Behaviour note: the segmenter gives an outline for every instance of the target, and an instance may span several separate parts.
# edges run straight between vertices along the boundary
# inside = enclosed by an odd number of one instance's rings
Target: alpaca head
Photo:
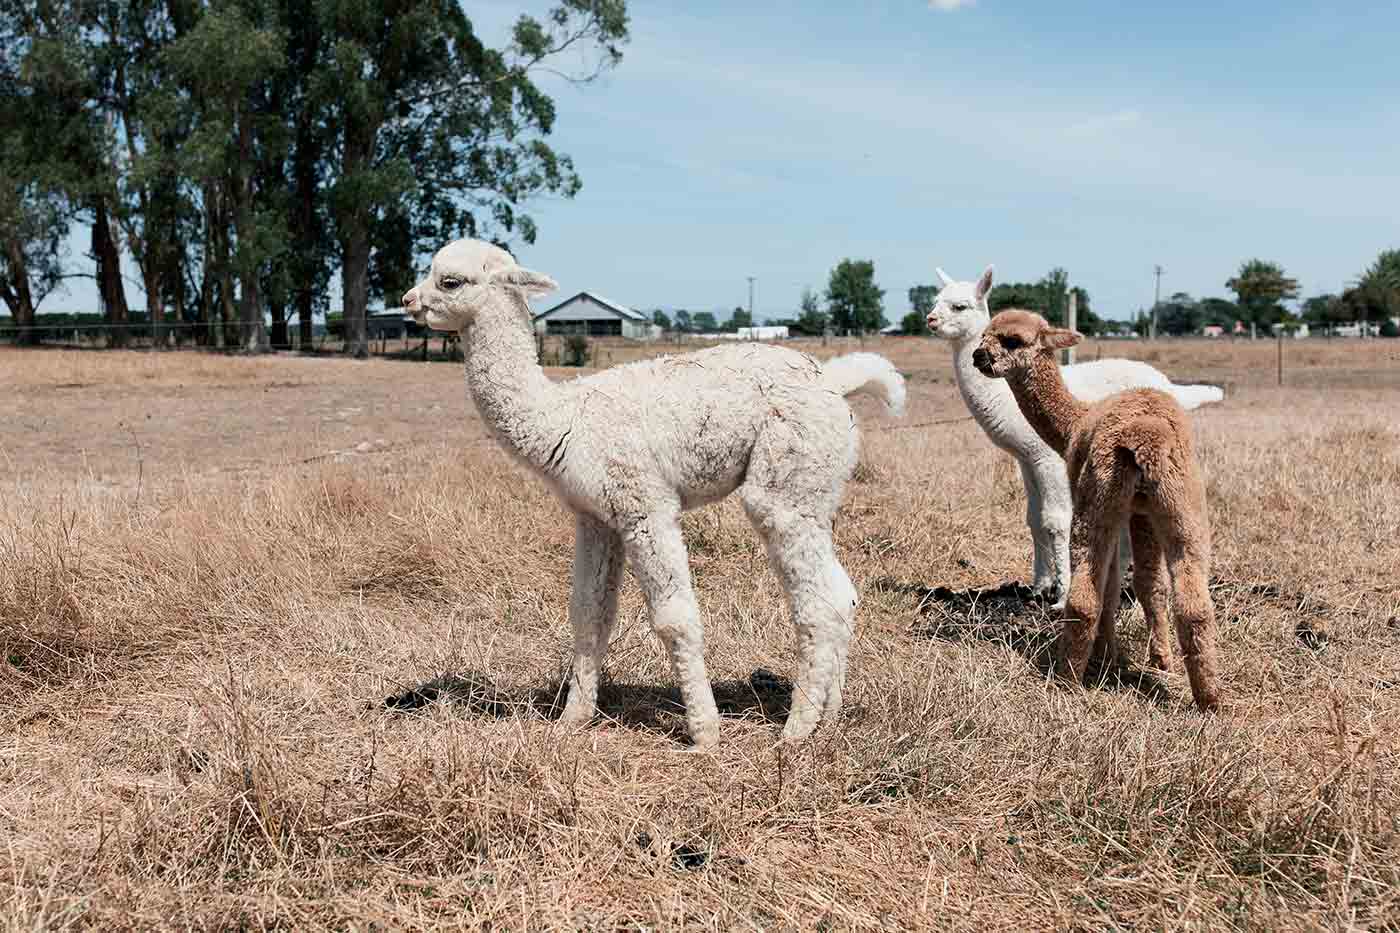
[[[507,289],[515,289],[525,298],[548,293],[557,286],[549,277],[520,267],[508,252],[492,244],[477,240],[461,239],[448,244],[436,253],[426,277],[403,296],[403,309],[419,322],[439,331],[458,331],[471,324],[481,308],[492,302],[508,298]]]
[[[941,268],[935,269],[942,287],[935,300],[934,306],[927,316],[927,325],[933,336],[954,341],[962,341],[976,338],[989,321],[987,297],[992,287],[993,267],[989,265],[976,283],[954,281]]]
[[[1083,338],[1078,332],[1052,326],[1040,315],[1027,311],[1011,309],[1000,312],[992,319],[984,331],[978,347],[973,356],[973,364],[982,374],[991,378],[1014,378],[1029,371],[1039,357],[1047,357],[1053,360],[1054,351],[1076,345]]]

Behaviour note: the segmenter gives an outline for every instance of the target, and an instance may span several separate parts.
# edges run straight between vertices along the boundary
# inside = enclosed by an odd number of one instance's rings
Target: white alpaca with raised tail
[[[862,352],[823,363],[787,348],[750,343],[637,362],[568,382],[551,383],[538,364],[527,297],[554,290],[553,280],[520,267],[507,252],[484,242],[460,239],[438,251],[426,278],[404,296],[405,310],[434,329],[460,332],[470,395],[499,443],[543,478],[576,515],[576,546],[569,617],[574,639],[573,664],[563,722],[578,726],[595,715],[599,675],[615,620],[624,557],[644,591],[653,630],[665,645],[685,704],[689,734],[696,748],[711,748],[719,739],[719,717],[704,661],[703,632],[679,521],[680,512],[738,493],[747,515],[765,542],[770,562],[787,594],[800,652],[784,739],[797,740],[839,714],[857,593],[834,553],[831,522],[858,457],[858,429],[845,396],[863,391],[880,397],[896,415],[904,409],[905,383],[887,359]]]
[[[1002,380],[986,380],[974,367],[972,357],[991,318],[986,300],[992,286],[994,268],[989,265],[976,283],[956,281],[936,268],[942,287],[926,320],[932,334],[952,343],[956,383],[972,415],[995,445],[1014,455],[1020,466],[1027,499],[1027,521],[1033,540],[1033,590],[1053,595],[1056,607],[1063,607],[1070,583],[1069,540],[1072,510],[1069,482],[1063,458],[1040,438],[1021,412],[1008,385]],[[1174,385],[1167,376],[1145,362],[1123,359],[1106,359],[1060,367],[1063,378],[1072,395],[1089,404],[1129,388],[1154,388],[1171,394],[1187,411],[1223,399],[1223,390],[1211,385]]]

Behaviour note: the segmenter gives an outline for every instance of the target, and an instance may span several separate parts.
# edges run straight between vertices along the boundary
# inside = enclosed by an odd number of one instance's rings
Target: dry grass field
[[[625,582],[598,723],[571,735],[553,723],[571,645],[566,620],[573,523],[542,487],[486,439],[454,364],[0,349],[0,929],[1198,929],[1376,929],[1400,925],[1400,340],[1289,343],[1287,387],[1276,387],[1274,343],[1109,343],[1083,353],[1147,357],[1179,379],[1227,384],[1227,402],[1194,413],[1215,531],[1214,585],[1229,715],[1202,718],[1181,675],[1136,674],[1079,690],[1056,686],[1043,675],[1054,619],[996,588],[1030,573],[1019,471],[964,416],[944,344],[893,338],[870,343],[910,376],[911,413],[895,423],[858,398],[865,449],[835,530],[839,552],[862,594],[842,722],[798,748],[777,748],[795,637],[758,540],[733,500],[685,518],[707,635],[707,660],[725,718],[717,753],[689,752],[668,668],[631,578]],[[1140,610],[1126,607],[1120,628],[1137,661],[1145,652]]]

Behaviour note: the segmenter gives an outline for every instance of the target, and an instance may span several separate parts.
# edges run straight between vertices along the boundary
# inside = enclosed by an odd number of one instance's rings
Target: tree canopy
[[[520,15],[502,47],[487,46],[461,5],[451,0],[145,0],[116,4],[69,0],[0,0],[0,87],[6,138],[0,145],[0,226],[6,238],[0,295],[19,308],[55,281],[64,224],[77,217],[91,224],[99,290],[109,323],[126,320],[120,253],[126,251],[139,269],[150,322],[158,341],[169,312],[177,322],[198,322],[200,339],[260,347],[264,316],[271,315],[274,345],[287,345],[287,313],[295,311],[307,342],[313,313],[326,310],[327,285],[337,269],[342,277],[348,351],[364,354],[367,305],[375,298],[395,307],[424,255],[456,236],[532,242],[538,230],[525,208],[538,195],[573,197],[582,183],[570,159],[546,144],[556,119],[555,103],[534,81],[542,70],[582,84],[618,63],[629,32],[625,0],[559,0],[542,18]],[[50,142],[46,153],[14,126]]]
[[[1237,274],[1226,282],[1226,287],[1236,293],[1236,303],[1241,312],[1242,319],[1264,329],[1288,319],[1289,314],[1282,301],[1298,297],[1300,288],[1297,280],[1288,277],[1278,263],[1257,259],[1251,259],[1242,263]]]
[[[844,259],[831,271],[826,292],[827,309],[831,325],[838,331],[865,332],[879,330],[885,323],[883,312],[883,290],[875,284],[873,261]]]
[[[988,295],[988,307],[992,315],[1007,308],[1018,308],[1035,311],[1043,316],[1053,325],[1065,327],[1070,289],[1067,272],[1057,266],[1035,283],[1017,282],[996,284]],[[1075,285],[1072,290],[1076,297],[1077,330],[1087,335],[1100,334],[1106,323],[1093,312],[1088,291]]]

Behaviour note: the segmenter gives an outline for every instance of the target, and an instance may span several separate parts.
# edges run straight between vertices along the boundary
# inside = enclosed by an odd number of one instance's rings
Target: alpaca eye
[[[1024,346],[1024,342],[1020,337],[1012,335],[1006,335],[998,337],[1002,347],[1008,350],[1013,350],[1018,349]]]
[[[462,285],[463,280],[459,278],[451,276],[445,276],[439,279],[439,286],[445,290],[454,290]]]

